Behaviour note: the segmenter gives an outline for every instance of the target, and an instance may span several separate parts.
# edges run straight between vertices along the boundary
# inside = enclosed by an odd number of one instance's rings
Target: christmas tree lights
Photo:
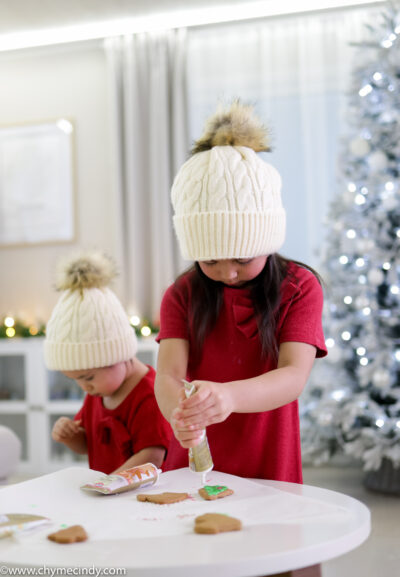
[[[353,86],[348,105],[348,128],[342,142],[339,162],[341,189],[330,207],[327,225],[328,233],[322,257],[321,273],[326,284],[324,316],[324,327],[329,357],[316,363],[301,401],[303,455],[305,462],[322,463],[342,451],[363,463],[365,470],[377,470],[388,460],[393,469],[400,468],[400,10],[397,2],[386,9],[378,23],[366,26],[368,38],[357,49],[358,62],[353,75]]]

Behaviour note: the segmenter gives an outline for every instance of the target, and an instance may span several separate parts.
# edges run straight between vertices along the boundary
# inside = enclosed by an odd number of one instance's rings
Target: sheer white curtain
[[[187,157],[188,137],[186,123],[185,46],[186,30],[139,34],[109,39],[105,41],[112,113],[113,141],[112,145],[113,155],[111,166],[115,177],[115,188],[120,204],[120,233],[125,299],[129,312],[147,316],[152,322],[157,320],[162,293],[173,280],[182,267],[172,227],[172,211],[170,203],[170,188],[174,174]]]
[[[283,179],[282,195],[288,218],[287,239],[281,253],[317,266],[317,250],[323,238],[323,220],[330,200],[335,192],[337,144],[343,127],[341,108],[349,83],[354,49],[349,44],[365,37],[364,23],[372,21],[380,8],[342,10],[261,20],[248,23],[236,23],[191,30],[188,36],[187,62],[188,74],[188,107],[191,139],[199,136],[206,117],[213,112],[218,101],[229,101],[236,96],[255,105],[256,109],[271,129],[274,152],[265,157],[279,169]]]

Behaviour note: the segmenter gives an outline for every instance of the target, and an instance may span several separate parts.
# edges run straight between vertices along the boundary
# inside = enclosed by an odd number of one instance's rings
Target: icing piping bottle
[[[206,484],[206,474],[213,469],[213,462],[209,447],[205,429],[204,429],[201,442],[196,446],[189,449],[189,468],[194,472],[202,474],[202,484]],[[186,398],[189,398],[195,391],[195,386],[185,380],[183,380]]]

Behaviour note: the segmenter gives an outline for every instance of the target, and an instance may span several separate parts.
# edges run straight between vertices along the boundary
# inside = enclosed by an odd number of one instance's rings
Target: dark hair
[[[275,334],[281,297],[281,284],[290,274],[290,279],[296,284],[296,278],[288,266],[289,263],[294,263],[311,271],[321,284],[321,278],[315,270],[301,262],[290,260],[278,254],[274,253],[268,257],[265,266],[258,276],[248,283],[258,326],[262,349],[262,354],[264,358],[271,354],[276,361],[278,357],[278,345]],[[202,271],[197,261],[189,270],[184,273],[178,279],[190,272],[189,279],[192,295],[189,313],[189,321],[195,330],[191,331],[195,338],[191,344],[194,362],[199,360],[203,344],[206,337],[212,330],[216,323],[223,301],[223,283],[210,280]]]

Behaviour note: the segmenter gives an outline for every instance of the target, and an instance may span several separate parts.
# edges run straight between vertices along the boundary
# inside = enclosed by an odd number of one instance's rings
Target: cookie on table
[[[189,498],[189,494],[187,493],[163,492],[165,493],[151,494],[137,494],[137,500],[140,501],[145,502],[145,501],[157,504],[171,504],[179,502],[185,500]]]
[[[212,485],[206,485],[197,491],[201,497],[206,500],[213,500],[226,497],[233,494],[233,490],[232,490],[225,486],[216,485],[210,486]]]
[[[222,514],[214,513],[209,513],[196,517],[195,520],[194,532],[201,534],[215,534],[224,532],[237,531],[242,530],[242,524],[239,519]]]
[[[84,528],[80,525],[75,525],[69,527],[50,534],[47,537],[48,539],[57,543],[63,544],[67,544],[86,541],[89,538]]]

